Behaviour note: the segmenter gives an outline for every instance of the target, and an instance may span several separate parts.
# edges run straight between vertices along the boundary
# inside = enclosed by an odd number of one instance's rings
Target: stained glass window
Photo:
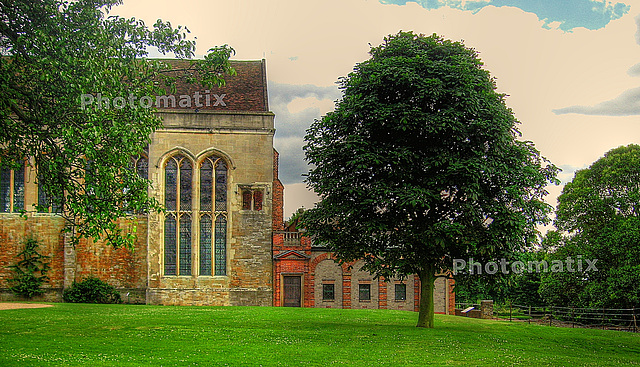
[[[186,156],[179,154],[168,159],[165,165],[165,207],[166,211],[165,228],[165,275],[173,275],[188,276],[192,274],[192,176],[192,163]]]
[[[212,224],[211,215],[206,214],[201,217],[200,222],[200,275],[208,276],[212,275],[212,232]]]
[[[176,218],[171,214],[166,217],[164,225],[165,227],[165,235],[164,252],[165,256],[164,263],[164,275],[177,275],[176,268],[176,255],[177,251],[176,246]]]
[[[227,211],[227,167],[225,163],[220,159],[216,165],[216,173],[215,196],[216,197],[215,204],[215,211]]]
[[[226,243],[227,225],[226,221],[227,207],[227,164],[219,157],[212,156],[206,158],[200,165],[200,269],[200,275],[211,275],[222,276],[226,275]]]
[[[213,191],[212,193],[213,177],[213,165],[210,159],[206,159],[202,164],[200,170],[200,202],[201,200],[200,209],[202,211],[212,211],[212,199]]]
[[[226,240],[227,224],[226,220],[223,216],[219,216],[216,220],[215,227],[215,275],[226,275]]]
[[[176,188],[178,171],[176,162],[174,159],[170,159],[167,163],[165,169],[165,206],[166,210],[171,211],[176,210],[177,194],[177,186]]]
[[[187,214],[183,214],[180,218],[180,237],[179,260],[179,275],[191,275],[191,230],[191,217]]]

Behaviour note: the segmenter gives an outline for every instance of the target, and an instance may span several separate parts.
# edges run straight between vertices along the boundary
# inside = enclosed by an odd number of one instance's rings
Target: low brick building
[[[340,265],[327,248],[316,246],[292,225],[281,231],[275,231],[273,244],[274,260],[274,305],[288,307],[310,307],[356,309],[389,309],[415,311],[419,311],[420,283],[418,275],[411,275],[404,279],[375,279],[369,272],[361,270],[362,261]],[[434,295],[434,304],[436,313],[447,314],[454,314],[455,304],[454,281],[443,277],[436,280]]]

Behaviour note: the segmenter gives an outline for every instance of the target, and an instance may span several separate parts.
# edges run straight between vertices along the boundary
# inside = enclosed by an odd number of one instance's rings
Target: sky
[[[595,0],[231,0],[124,0],[124,4],[113,9],[111,14],[142,19],[150,26],[158,19],[169,20],[174,25],[186,25],[196,38],[197,54],[204,55],[210,47],[227,44],[236,50],[235,60],[266,59],[270,108],[275,114],[276,133],[273,144],[280,154],[280,178],[285,186],[285,219],[299,207],[311,208],[318,198],[305,187],[303,174],[308,170],[302,149],[305,131],[313,121],[331,111],[341,96],[336,84],[339,78],[348,75],[356,64],[368,59],[370,46],[378,46],[385,36],[407,30],[428,35],[435,33],[477,50],[486,68],[496,80],[498,91],[508,95],[506,102],[520,122],[521,139],[532,141],[545,157],[563,170],[559,175],[562,184],[548,187],[547,201],[555,206],[563,184],[572,180],[576,170],[586,168],[613,148],[631,143],[640,144],[640,0],[603,1]]]

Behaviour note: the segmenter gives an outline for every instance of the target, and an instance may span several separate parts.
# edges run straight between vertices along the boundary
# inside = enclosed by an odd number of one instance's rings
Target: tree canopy
[[[433,327],[433,289],[436,276],[451,269],[454,259],[489,259],[528,245],[536,239],[536,224],[546,221],[551,208],[543,200],[546,185],[555,179],[557,169],[543,158],[530,142],[518,140],[517,120],[505,103],[505,95],[496,92],[495,82],[480,60],[476,51],[436,35],[427,36],[402,32],[386,37],[381,45],[370,49],[370,59],[356,65],[352,73],[338,81],[343,94],[334,111],[315,121],[307,131],[305,148],[307,161],[312,166],[305,181],[321,197],[321,202],[303,215],[303,222],[312,238],[329,246],[341,261],[365,260],[364,269],[378,276],[418,274],[422,283],[418,327]]]
[[[150,134],[162,124],[152,109],[142,103],[130,103],[146,97],[165,94],[180,77],[191,83],[197,76],[205,86],[222,85],[224,73],[234,72],[227,62],[233,50],[226,45],[210,49],[204,58],[181,70],[172,70],[171,66],[158,60],[147,60],[149,49],[178,58],[191,58],[195,51],[195,42],[187,37],[189,29],[158,20],[150,29],[143,21],[107,15],[120,0],[83,0],[73,1],[51,0],[11,0],[0,2],[0,165],[15,168],[27,163],[37,168],[37,180],[52,206],[63,208],[61,213],[67,220],[75,241],[80,237],[107,238],[113,246],[132,245],[132,234],[125,235],[113,220],[135,212],[158,209],[159,204],[147,196],[148,181],[127,168],[132,158],[142,153],[149,141]],[[83,106],[81,96],[98,94],[114,103],[114,108],[102,108],[98,105]],[[115,106],[117,98],[128,103]]]
[[[638,262],[640,255],[640,146],[632,144],[612,149],[586,169],[577,171],[572,181],[566,184],[558,199],[557,216],[555,223],[559,231],[563,235],[551,257],[561,259],[569,257],[595,260],[598,271],[586,272],[550,273],[543,277],[540,292],[549,303],[564,306],[605,307],[640,307],[640,266]]]

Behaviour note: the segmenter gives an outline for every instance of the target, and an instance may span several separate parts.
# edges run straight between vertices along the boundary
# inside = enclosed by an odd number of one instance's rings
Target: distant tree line
[[[577,171],[573,180],[566,185],[558,199],[555,222],[556,230],[548,232],[542,239],[539,245],[523,252],[514,253],[510,261],[546,261],[549,265],[553,261],[579,260],[595,262],[596,271],[588,271],[585,265],[579,271],[576,265],[570,271],[554,272],[550,271],[501,274],[462,274],[457,278],[456,295],[458,300],[472,302],[481,299],[493,299],[498,302],[509,302],[526,305],[541,305],[586,307],[627,308],[640,307],[640,146],[632,144],[611,150],[585,170]]]

